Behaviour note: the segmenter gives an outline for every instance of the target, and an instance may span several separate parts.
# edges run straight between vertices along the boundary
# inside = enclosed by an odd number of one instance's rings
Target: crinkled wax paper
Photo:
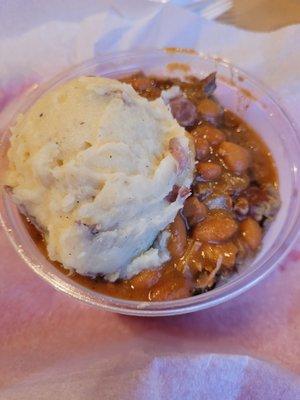
[[[194,399],[223,400],[272,399],[295,400],[300,397],[299,373],[300,369],[300,306],[300,253],[296,245],[289,255],[273,273],[257,286],[239,297],[215,308],[184,316],[150,319],[120,316],[99,311],[57,292],[36,276],[16,255],[4,234],[0,231],[0,400],[67,399]],[[163,5],[141,0],[123,1],[69,0],[17,1],[0,4],[0,108],[6,105],[34,83],[45,79],[69,66],[102,52],[143,47],[158,47],[171,46],[190,47],[227,58],[262,80],[276,92],[295,119],[299,122],[300,84],[300,26],[293,26],[266,34],[249,32],[202,19],[198,16],[171,4]]]

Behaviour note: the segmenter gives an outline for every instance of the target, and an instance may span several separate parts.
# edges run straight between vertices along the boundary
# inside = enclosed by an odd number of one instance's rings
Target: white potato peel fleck
[[[31,217],[44,233],[50,260],[61,262],[66,269],[75,269],[78,274],[93,276],[100,274],[111,280],[119,278],[129,278],[146,268],[159,266],[168,259],[166,226],[173,221],[188,194],[187,190],[180,191],[175,201],[170,203],[166,198],[174,187],[190,187],[193,178],[194,158],[193,149],[187,133],[175,120],[161,98],[151,102],[137,94],[130,85],[111,79],[96,77],[81,77],[68,82],[44,95],[23,115],[19,116],[16,125],[12,128],[11,145],[8,155],[10,164],[6,182],[12,189],[14,201]]]

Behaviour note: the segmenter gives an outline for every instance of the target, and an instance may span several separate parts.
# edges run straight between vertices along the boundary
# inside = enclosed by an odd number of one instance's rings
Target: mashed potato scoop
[[[193,180],[194,153],[187,133],[172,116],[169,109],[160,98],[151,102],[138,95],[130,85],[111,79],[96,77],[82,77],[70,81],[54,89],[39,99],[26,113],[19,116],[16,125],[12,128],[11,147],[8,154],[10,165],[6,183],[12,188],[13,196],[20,208],[44,234],[50,259],[61,263],[67,269],[74,269],[77,273],[94,277],[99,274],[112,281],[120,278],[127,279],[147,268],[158,267],[170,257],[167,249],[168,233],[165,229],[174,219],[189,193],[189,188]]]

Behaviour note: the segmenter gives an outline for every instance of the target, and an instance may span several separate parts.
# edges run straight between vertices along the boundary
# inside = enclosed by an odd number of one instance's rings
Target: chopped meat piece
[[[218,188],[220,191],[224,191],[226,193],[230,195],[234,195],[236,196],[248,187],[249,183],[249,176],[245,174],[240,176],[231,174],[230,172],[226,172],[228,173],[223,173],[222,178],[219,183]]]
[[[256,221],[260,222],[266,219],[272,219],[276,214],[280,206],[280,200],[278,192],[272,185],[268,185],[261,187],[251,185],[247,190],[243,192],[243,196],[247,198],[250,208],[249,213]]]
[[[238,198],[237,198],[234,204],[234,210],[238,215],[239,216],[244,216],[248,214],[249,210],[249,203],[246,197],[240,197]]]
[[[190,189],[184,186],[182,186],[179,190],[179,192],[178,193],[181,198],[187,198],[190,194]]]
[[[175,137],[170,140],[169,145],[169,149],[172,155],[178,163],[178,172],[180,173],[185,170],[186,167],[189,161],[189,156],[182,145],[179,139]]]
[[[201,82],[203,86],[203,91],[207,97],[211,96],[216,89],[216,72],[213,72],[205,78],[201,80]]]
[[[201,182],[195,184],[193,190],[194,193],[199,199],[201,201],[205,200],[208,196],[212,194],[214,190],[214,186],[213,182]]]
[[[196,122],[198,117],[197,110],[194,104],[187,98],[183,96],[181,96],[170,100],[170,103],[171,111],[174,117],[181,126],[186,127],[194,125]]]
[[[178,196],[179,191],[180,187],[178,185],[174,185],[172,189],[166,197],[165,199],[169,202],[171,203],[175,202]]]

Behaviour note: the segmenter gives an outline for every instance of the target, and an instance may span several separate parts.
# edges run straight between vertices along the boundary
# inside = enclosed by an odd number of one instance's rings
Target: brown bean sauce
[[[158,269],[146,270],[128,281],[107,282],[100,277],[95,279],[81,276],[75,273],[70,276],[73,281],[98,292],[108,295],[125,299],[147,301],[171,300],[198,294],[212,289],[218,280],[233,273],[246,258],[254,256],[260,246],[262,235],[279,208],[278,181],[276,168],[268,147],[253,129],[232,112],[224,109],[213,96],[215,86],[213,74],[203,80],[192,77],[183,82],[178,79],[166,79],[151,77],[140,73],[120,79],[130,84],[141,95],[152,101],[160,96],[162,90],[166,90],[175,85],[179,86],[183,94],[192,104],[193,109],[197,110],[195,121],[188,120],[186,128],[195,142],[197,159],[195,167],[195,178],[191,189],[193,198],[177,217],[174,223],[169,226],[171,234],[169,249],[172,256],[171,260]],[[27,227],[33,239],[42,252],[47,255],[45,243],[38,231],[24,218]],[[59,263],[53,263],[62,273],[69,274]]]

